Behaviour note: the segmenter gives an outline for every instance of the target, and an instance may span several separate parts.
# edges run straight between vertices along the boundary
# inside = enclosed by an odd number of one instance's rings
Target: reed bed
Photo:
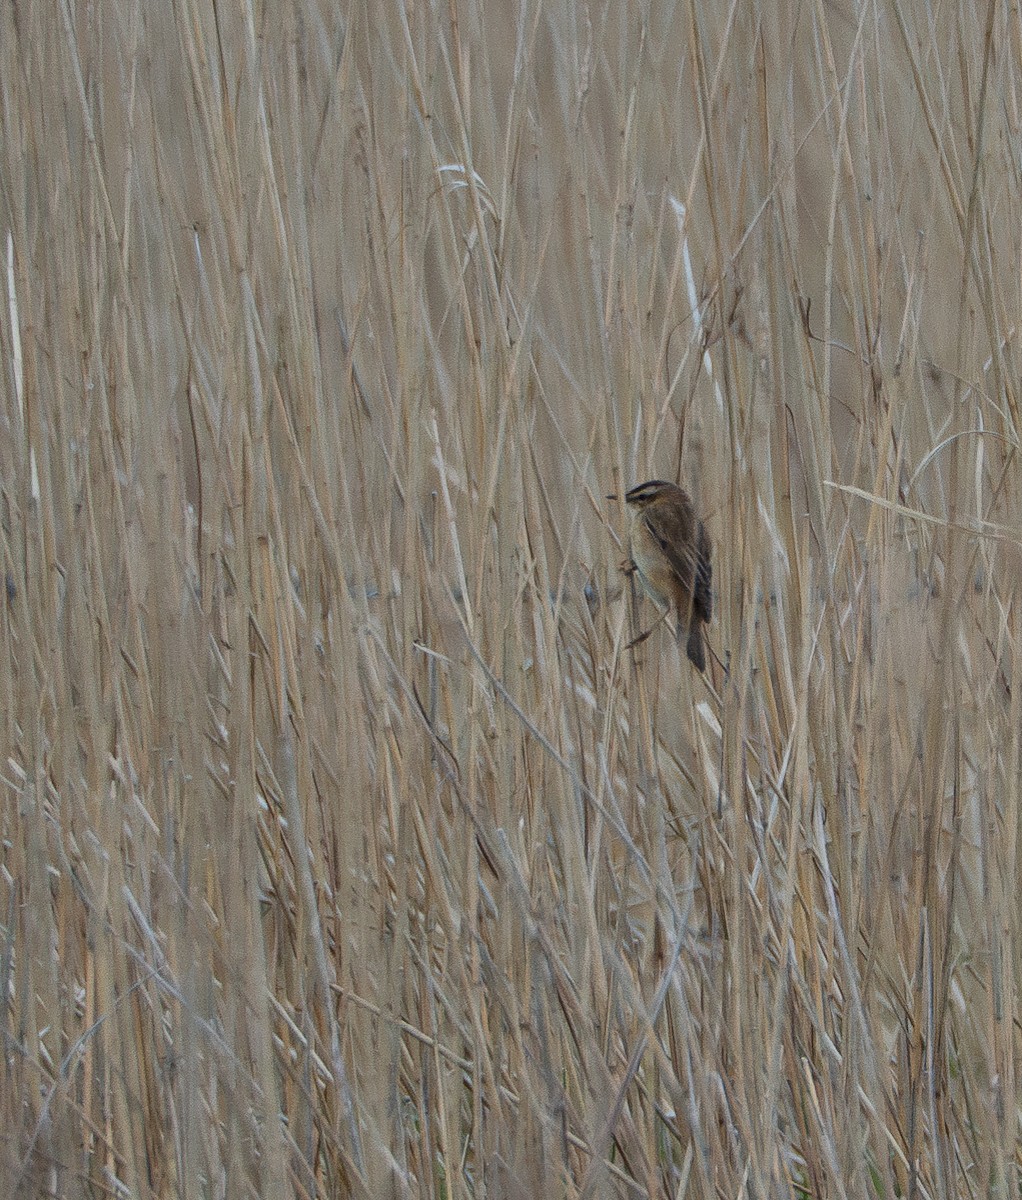
[[[893,0],[877,4],[419,4],[27,2],[0,7],[2,313],[0,781],[0,1194],[21,1197],[1019,1197],[1020,1153],[1020,410],[1022,25],[1011,6]],[[681,480],[696,497],[714,542],[713,663],[700,677],[665,628],[627,648],[656,615],[620,570],[628,548],[622,491],[650,476]]]

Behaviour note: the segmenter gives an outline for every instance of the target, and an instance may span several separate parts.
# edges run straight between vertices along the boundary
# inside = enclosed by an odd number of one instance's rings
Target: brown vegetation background
[[[0,1193],[20,1197],[1019,1197],[1020,1187],[1020,402],[1022,25],[1005,3],[485,4],[25,2],[0,5],[0,345],[2,349],[0,676]],[[635,652],[626,643],[656,617],[622,577],[627,515],[612,494],[653,475],[682,481],[695,494],[715,543],[712,671],[698,677],[663,626]]]

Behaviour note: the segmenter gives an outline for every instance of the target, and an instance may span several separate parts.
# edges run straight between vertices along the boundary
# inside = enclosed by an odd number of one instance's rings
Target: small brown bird
[[[712,617],[712,584],[711,544],[702,521],[697,518],[691,498],[680,486],[661,480],[651,480],[633,487],[624,497],[633,511],[630,540],[631,561],[645,591],[663,612],[661,619],[667,618],[673,603],[677,616],[676,635],[680,639],[683,631],[687,630],[687,655],[700,672],[705,670],[704,626]],[[644,640],[653,629],[635,640]]]

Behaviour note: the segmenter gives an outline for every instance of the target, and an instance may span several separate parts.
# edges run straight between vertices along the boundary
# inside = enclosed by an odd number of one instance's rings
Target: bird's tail
[[[689,630],[686,649],[688,657],[695,667],[701,671],[705,671],[706,663],[704,642],[701,621],[693,620]]]

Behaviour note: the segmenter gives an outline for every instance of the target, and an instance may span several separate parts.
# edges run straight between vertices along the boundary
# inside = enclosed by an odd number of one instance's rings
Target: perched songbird
[[[676,631],[678,638],[687,630],[687,654],[692,663],[701,671],[705,670],[704,626],[712,617],[712,594],[711,544],[702,521],[697,518],[691,498],[680,486],[660,480],[651,480],[633,487],[624,497],[633,511],[630,539],[631,562],[646,592],[667,617],[673,604],[677,617]],[[636,640],[647,638],[651,630]]]

